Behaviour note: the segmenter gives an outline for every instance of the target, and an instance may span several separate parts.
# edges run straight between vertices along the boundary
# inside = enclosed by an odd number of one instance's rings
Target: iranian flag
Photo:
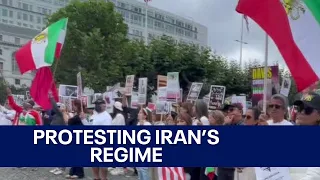
[[[205,175],[209,178],[207,179],[213,180],[215,176],[215,168],[213,167],[206,167],[205,170]]]
[[[240,0],[236,9],[239,13],[246,15],[255,21],[273,40],[278,48],[286,63],[297,85],[298,90],[301,91],[312,85],[317,81],[319,81],[320,73],[320,53],[319,49],[320,45],[320,0]]]
[[[30,41],[16,52],[15,56],[21,73],[22,74],[31,70],[38,69],[42,67],[51,66],[53,63],[55,58],[60,58],[61,51],[65,38],[68,19],[64,18],[52,24],[39,34]]]

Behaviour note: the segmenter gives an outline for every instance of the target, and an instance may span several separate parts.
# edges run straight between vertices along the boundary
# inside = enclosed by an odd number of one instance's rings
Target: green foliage
[[[76,76],[77,72],[81,71],[84,86],[88,87],[100,92],[104,91],[106,86],[120,82],[124,85],[126,75],[136,74],[135,90],[137,87],[137,79],[140,77],[148,77],[148,91],[149,97],[157,88],[157,75],[165,75],[169,72],[180,72],[180,85],[183,89],[186,97],[192,82],[203,82],[204,84],[200,97],[209,93],[210,85],[226,85],[227,95],[238,94],[251,94],[251,77],[250,68],[263,65],[257,60],[249,61],[242,69],[238,64],[214,53],[209,49],[201,49],[196,45],[177,43],[172,37],[164,36],[152,40],[150,44],[146,46],[143,41],[133,40],[127,40],[127,26],[123,21],[121,15],[115,12],[113,4],[102,0],[90,0],[85,2],[76,1],[61,9],[48,18],[49,25],[50,24],[68,16],[69,20],[66,39],[55,76],[56,80],[61,84],[76,84]],[[293,82],[289,97],[290,99],[297,93]],[[280,74],[283,76],[289,76],[288,72],[282,70]]]
[[[85,2],[75,1],[50,16],[48,20],[49,24],[53,23],[64,17],[68,17],[69,19],[67,33],[65,43],[63,49],[61,58],[58,62],[57,70],[55,76],[58,83],[71,84],[76,84],[76,76],[77,72],[81,71],[83,75],[84,85],[85,85],[99,91],[105,90],[106,84],[112,84],[119,81],[119,79],[124,79],[124,77],[121,73],[119,65],[121,65],[123,61],[121,55],[123,52],[123,47],[127,41],[127,26],[123,21],[121,15],[115,12],[113,4],[102,0],[91,0]]]

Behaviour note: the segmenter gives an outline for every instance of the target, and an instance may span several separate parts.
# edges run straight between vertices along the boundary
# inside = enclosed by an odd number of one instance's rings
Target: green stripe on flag
[[[213,167],[206,167],[205,171],[205,175],[207,175],[211,173],[214,173],[215,172],[215,168]]]
[[[66,18],[64,18],[52,24],[48,27],[48,33],[47,38],[48,36],[48,44],[45,51],[45,59],[44,61],[49,64],[53,64],[55,55],[56,48],[57,42],[59,38],[61,30],[65,29],[68,19]]]
[[[304,0],[304,2],[315,18],[319,25],[320,23],[320,0]]]

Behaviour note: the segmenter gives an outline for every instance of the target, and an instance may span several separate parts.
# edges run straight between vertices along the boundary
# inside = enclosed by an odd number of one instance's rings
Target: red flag
[[[52,106],[50,102],[48,94],[51,89],[53,96],[57,103],[59,101],[57,89],[54,81],[52,73],[50,67],[43,67],[39,69],[38,70],[30,88],[30,94],[34,101],[45,110],[49,110],[53,107]]]

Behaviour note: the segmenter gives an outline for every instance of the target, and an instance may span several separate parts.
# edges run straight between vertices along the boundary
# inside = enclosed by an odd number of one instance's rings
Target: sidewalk
[[[14,168],[0,168],[0,180],[65,180],[64,175],[60,175],[56,176],[49,172],[49,171],[54,168],[38,168],[35,172],[34,170],[33,172],[31,168],[22,169]],[[109,175],[109,180],[138,180],[137,176],[130,176],[130,177],[122,175],[123,176],[113,176]],[[93,178],[92,173],[90,168],[85,168],[85,171],[86,177],[81,180],[93,180]],[[129,174],[131,175],[131,171]]]

